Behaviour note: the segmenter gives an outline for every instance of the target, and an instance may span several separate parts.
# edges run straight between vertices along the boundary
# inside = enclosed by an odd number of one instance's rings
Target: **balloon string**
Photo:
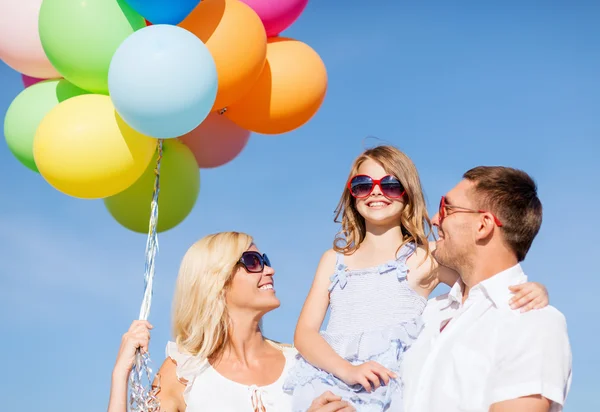
[[[163,155],[163,140],[159,138],[157,148],[157,160],[155,170],[155,177],[151,207],[148,236],[146,245],[145,258],[146,256],[144,282],[144,295],[139,315],[139,320],[147,320],[150,312],[152,297],[154,273],[155,273],[155,259],[158,249],[157,223],[158,221],[158,201],[160,189],[160,168]],[[158,412],[160,409],[160,404],[156,396],[160,387],[150,390],[145,388],[143,380],[145,378],[149,386],[151,386],[151,377],[152,371],[149,365],[150,359],[147,353],[143,353],[138,349],[130,377],[130,412]]]
[[[157,147],[157,160],[155,170],[155,177],[150,216],[149,229],[146,246],[146,256],[144,281],[145,287],[143,301],[140,309],[139,320],[147,320],[149,315],[151,304],[153,288],[153,281],[155,269],[155,257],[158,250],[157,221],[158,223],[158,200],[160,189],[160,172],[161,162],[163,155],[163,140],[159,139]]]

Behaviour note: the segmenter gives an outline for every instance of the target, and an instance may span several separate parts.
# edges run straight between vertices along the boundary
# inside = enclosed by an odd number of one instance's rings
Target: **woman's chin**
[[[261,302],[257,305],[259,310],[264,314],[265,314],[280,307],[281,303],[279,299],[273,294],[269,298],[265,297],[261,300]]]

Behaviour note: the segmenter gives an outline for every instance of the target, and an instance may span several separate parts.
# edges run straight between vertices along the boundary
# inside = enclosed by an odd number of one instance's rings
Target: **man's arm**
[[[556,410],[561,410],[570,387],[572,358],[565,317],[552,306],[522,314],[515,314],[515,318],[506,324],[501,333],[502,338],[498,346],[496,361],[490,383],[490,412],[548,411],[556,405]]]
[[[533,395],[499,402],[494,404],[490,407],[489,412],[549,412],[552,402],[546,398],[545,398],[540,395]]]

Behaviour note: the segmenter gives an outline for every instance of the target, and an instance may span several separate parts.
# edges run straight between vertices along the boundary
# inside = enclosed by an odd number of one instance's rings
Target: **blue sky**
[[[193,213],[178,227],[161,235],[151,319],[155,326],[150,352],[156,367],[163,361],[165,343],[170,337],[170,304],[179,263],[186,249],[201,236],[218,231],[237,230],[252,233],[261,249],[269,254],[276,271],[277,292],[283,306],[265,318],[266,335],[278,340],[291,341],[295,323],[321,253],[330,246],[337,228],[332,217],[352,160],[362,151],[365,136],[375,136],[402,148],[418,166],[432,214],[440,196],[452,187],[466,170],[477,165],[506,165],[524,169],[537,180],[544,207],[544,223],[524,265],[529,277],[548,286],[551,302],[566,315],[574,357],[573,383],[565,411],[600,410],[598,334],[600,278],[596,263],[599,193],[597,159],[600,154],[600,4],[593,1],[399,2],[313,1],[286,35],[305,41],[321,55],[329,71],[329,92],[321,109],[311,122],[294,132],[278,136],[253,135],[247,147],[236,160],[220,168],[201,171],[201,194]],[[5,410],[104,411],[107,403],[110,375],[122,334],[139,312],[143,288],[145,235],[131,233],[113,221],[101,202],[74,199],[55,191],[38,175],[21,166],[4,145],[0,146],[0,174],[3,178],[0,207],[0,348],[3,355],[2,396]],[[19,75],[0,63],[0,114],[23,88]]]

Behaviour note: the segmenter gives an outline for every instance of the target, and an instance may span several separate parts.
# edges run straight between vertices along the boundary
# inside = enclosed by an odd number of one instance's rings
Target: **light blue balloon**
[[[112,58],[108,75],[108,86],[111,98],[117,112],[131,127],[143,134],[157,138],[175,138],[187,133],[196,128],[210,113],[216,98],[218,83],[217,72],[214,60],[204,43],[190,32],[177,26],[167,25],[151,25],[135,32],[122,42]]]

